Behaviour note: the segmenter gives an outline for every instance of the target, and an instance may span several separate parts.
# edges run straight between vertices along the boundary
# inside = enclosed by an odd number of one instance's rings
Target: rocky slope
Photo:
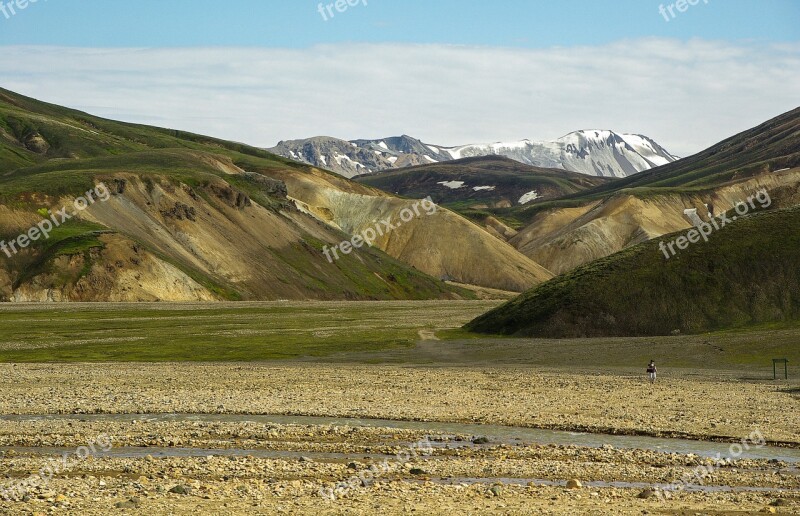
[[[695,223],[687,213],[696,210],[702,220],[708,220],[706,205],[712,205],[717,213],[732,210],[736,204],[747,200],[764,188],[770,193],[774,206],[791,206],[799,203],[800,169],[790,169],[708,189],[698,190],[651,192],[645,195],[625,190],[601,199],[587,201],[581,205],[547,208],[536,213],[528,224],[520,229],[509,241],[516,248],[556,274],[562,273],[637,244],[675,232],[690,229]]]

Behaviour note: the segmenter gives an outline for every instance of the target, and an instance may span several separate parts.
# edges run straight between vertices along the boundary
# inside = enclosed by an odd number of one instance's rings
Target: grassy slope
[[[690,333],[745,327],[758,324],[795,320],[800,316],[800,207],[789,210],[766,212],[741,219],[712,234],[709,243],[697,242],[667,261],[655,241],[647,242],[582,267],[539,286],[469,323],[466,328],[474,332],[523,336],[555,337],[668,335],[674,330]],[[669,242],[679,235],[670,235],[662,239]]]

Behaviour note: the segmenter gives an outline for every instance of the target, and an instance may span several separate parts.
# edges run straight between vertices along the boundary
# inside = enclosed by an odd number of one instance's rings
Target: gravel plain
[[[0,502],[1,514],[376,514],[685,514],[800,513],[800,474],[795,463],[742,459],[713,471],[702,483],[722,490],[674,492],[672,498],[662,501],[649,486],[670,485],[710,461],[695,455],[643,450],[481,441],[481,436],[340,425],[265,424],[252,422],[156,421],[141,419],[96,421],[80,414],[285,414],[495,424],[567,430],[682,437],[719,441],[721,453],[757,428],[768,442],[800,448],[800,408],[796,392],[767,382],[743,381],[734,375],[685,371],[651,385],[637,375],[610,371],[594,374],[523,367],[462,367],[322,364],[315,363],[221,364],[132,364],[0,364],[0,414],[79,414],[68,419],[0,418],[0,487],[7,488],[51,463],[54,457],[108,435],[117,453],[131,451],[136,456],[93,456],[73,461],[44,485],[28,490],[24,500]],[[413,444],[427,437],[436,446],[413,454]],[[324,494],[352,479],[351,486],[338,490],[333,501]],[[579,480],[580,488],[566,489],[569,480]]]

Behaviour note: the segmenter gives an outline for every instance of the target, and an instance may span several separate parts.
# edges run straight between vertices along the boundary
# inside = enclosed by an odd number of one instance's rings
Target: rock
[[[128,182],[124,179],[113,179],[111,189],[111,195],[120,195],[124,193]]]
[[[240,210],[252,205],[251,199],[245,194],[234,189],[227,185],[222,186],[211,184],[208,188],[215,196],[229,205]]]
[[[486,437],[477,437],[472,440],[472,443],[477,445],[482,444],[486,444],[490,442],[488,438]]]
[[[654,490],[649,488],[647,488],[637,495],[638,498],[643,499],[648,499],[653,497],[657,495],[656,494]]]
[[[358,469],[358,464],[354,462],[350,462],[349,464],[348,462],[347,468],[350,469],[354,470]]]
[[[314,462],[313,459],[310,458],[306,456],[301,456],[299,459],[300,462]]]
[[[286,184],[282,181],[270,178],[259,173],[245,172],[244,176],[249,180],[260,185],[265,192],[269,195],[286,199],[288,191]]]
[[[502,492],[502,487],[500,486],[494,485],[496,486],[492,486],[489,490],[492,495],[496,497],[497,497],[501,496]]]
[[[43,138],[41,134],[34,132],[27,136],[24,141],[24,144],[27,149],[33,152],[40,154],[45,154],[49,150],[50,146],[48,142]]]
[[[195,208],[179,202],[176,202],[173,208],[161,210],[162,216],[166,218],[173,218],[179,220],[183,220],[185,219],[193,222],[196,221],[196,212]]]
[[[777,499],[770,503],[770,506],[777,507],[786,506],[790,505],[788,501],[784,499]]]
[[[567,489],[579,489],[583,487],[581,482],[577,479],[571,479],[567,481],[566,486]]]
[[[425,475],[426,473],[423,469],[417,468],[411,468],[410,470],[410,474],[415,475]]]
[[[138,508],[138,505],[132,501],[128,500],[129,501],[118,502],[115,504],[115,508],[122,509],[134,509]]]
[[[68,501],[68,499],[65,495],[61,494],[58,494],[54,499],[55,503],[63,503]]]
[[[769,507],[765,507],[759,512],[766,513],[774,514],[778,511],[773,507],[771,507],[767,506]]]
[[[191,488],[187,486],[183,485],[177,485],[172,488],[168,491],[171,493],[182,495],[189,495],[191,491]]]

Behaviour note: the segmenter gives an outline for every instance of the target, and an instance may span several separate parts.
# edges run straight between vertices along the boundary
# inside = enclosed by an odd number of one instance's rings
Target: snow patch
[[[336,163],[341,166],[343,160],[347,161],[357,168],[361,167],[362,168],[366,168],[364,165],[351,159],[349,156],[336,153],[334,156]]]
[[[540,197],[536,189],[525,194],[518,200],[518,204],[523,205],[524,205]]]
[[[463,187],[465,183],[464,181],[444,181],[436,183],[445,186],[451,189],[458,189]]]
[[[704,222],[697,213],[697,209],[684,209],[684,215],[691,221],[693,225],[698,226],[702,225]]]

